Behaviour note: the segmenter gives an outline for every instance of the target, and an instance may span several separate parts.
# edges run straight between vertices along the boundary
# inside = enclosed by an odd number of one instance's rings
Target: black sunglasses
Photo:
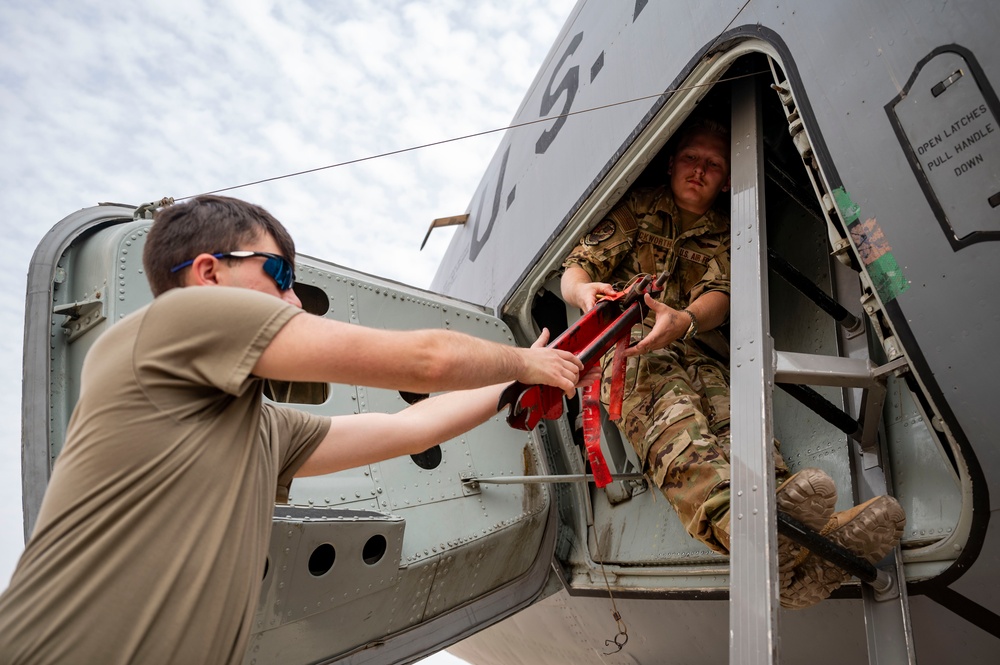
[[[219,258],[244,259],[259,256],[266,258],[263,267],[264,272],[273,279],[280,290],[286,291],[294,286],[294,269],[291,263],[283,257],[276,254],[246,250],[237,250],[229,252],[212,253],[212,257]],[[172,267],[169,272],[174,273],[193,264],[194,258]]]

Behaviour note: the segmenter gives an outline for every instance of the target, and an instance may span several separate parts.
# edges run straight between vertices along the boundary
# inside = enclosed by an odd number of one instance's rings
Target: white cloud
[[[573,4],[573,0],[553,0],[541,6],[530,0],[373,0],[356,2],[151,0],[14,0],[0,4],[0,226],[5,250],[0,315],[8,327],[0,342],[0,363],[9,385],[0,396],[0,588],[6,585],[21,549],[20,458],[20,370],[25,283],[29,257],[44,234],[66,214],[101,201],[140,203],[168,196],[180,197],[504,126],[509,122]],[[502,134],[486,136],[229,192],[265,206],[289,226],[301,252],[419,286],[428,286],[452,231],[436,230],[423,253],[417,249],[432,218],[464,212]]]

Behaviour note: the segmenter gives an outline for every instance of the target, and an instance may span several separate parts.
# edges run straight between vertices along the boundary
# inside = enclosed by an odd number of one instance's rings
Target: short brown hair
[[[729,128],[724,124],[708,117],[702,116],[693,116],[686,121],[677,132],[677,138],[673,153],[676,154],[685,144],[691,137],[697,134],[707,134],[715,136],[724,141],[727,145],[731,145],[731,137]]]
[[[233,198],[211,195],[203,195],[182,203],[167,206],[157,211],[144,248],[143,265],[154,297],[183,284],[183,271],[171,272],[172,268],[203,253],[211,254],[236,250],[244,243],[254,240],[267,233],[275,240],[281,254],[292,263],[295,259],[294,241],[283,225],[262,207]]]

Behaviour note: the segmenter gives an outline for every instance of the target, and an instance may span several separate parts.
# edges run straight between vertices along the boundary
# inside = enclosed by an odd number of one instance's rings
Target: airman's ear
[[[727,178],[725,185],[723,186],[721,191],[723,192],[727,192],[729,191],[731,186],[731,182],[730,178]]]
[[[220,269],[221,265],[219,259],[208,253],[202,253],[195,258],[188,272],[185,282],[185,286],[219,285]]]

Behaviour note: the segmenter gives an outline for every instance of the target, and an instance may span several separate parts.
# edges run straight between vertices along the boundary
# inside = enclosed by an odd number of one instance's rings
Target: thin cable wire
[[[739,16],[740,16],[751,0],[746,0],[734,16],[719,33],[706,51],[706,53],[710,52],[716,45],[722,36],[732,25]]]
[[[716,82],[696,84],[685,87],[681,87],[655,94],[630,99],[534,120],[514,124],[502,127],[396,150],[323,166],[262,179],[241,184],[181,197],[175,197],[173,201],[180,201],[203,195],[219,193],[335,168],[432,147],[541,123],[645,100],[659,98],[665,95],[736,80],[768,72],[761,71],[722,79]]]

